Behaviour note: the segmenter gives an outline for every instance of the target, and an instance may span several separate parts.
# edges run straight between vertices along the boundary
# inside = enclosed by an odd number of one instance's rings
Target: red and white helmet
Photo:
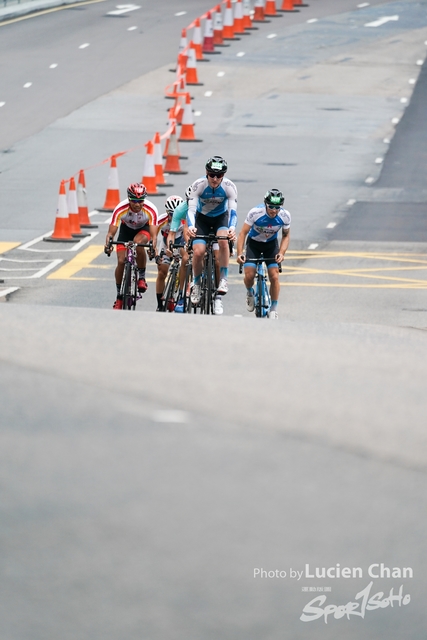
[[[140,183],[132,183],[127,190],[127,195],[129,200],[143,202],[147,194],[147,190],[144,184]]]

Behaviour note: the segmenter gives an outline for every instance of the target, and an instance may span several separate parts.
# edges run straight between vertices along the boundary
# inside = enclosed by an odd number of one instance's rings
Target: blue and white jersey
[[[267,214],[265,204],[262,203],[251,209],[247,215],[245,223],[251,227],[248,234],[248,237],[259,242],[268,242],[277,239],[280,229],[286,230],[290,229],[291,217],[289,212],[281,207],[274,218],[271,217]]]
[[[224,177],[219,186],[214,189],[210,186],[206,177],[196,180],[193,184],[188,204],[189,206],[187,218],[190,226],[195,226],[195,217],[197,213],[211,217],[215,217],[223,214],[228,211],[229,215],[229,228],[236,226],[237,220],[237,189],[234,183],[230,180]]]

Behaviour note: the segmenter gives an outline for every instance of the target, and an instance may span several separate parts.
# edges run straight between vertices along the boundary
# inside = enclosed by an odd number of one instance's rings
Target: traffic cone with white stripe
[[[89,217],[89,213],[87,201],[87,196],[85,179],[84,170],[80,170],[78,182],[77,187],[77,201],[78,205],[79,219],[80,227],[85,228],[97,228],[99,225],[92,224]]]
[[[197,62],[204,62],[209,60],[203,56],[203,44],[201,30],[200,18],[196,18],[194,22],[193,38],[192,40],[195,51],[196,57]]]
[[[265,7],[265,0],[256,0],[255,2],[254,9],[254,13],[253,22],[270,22],[265,19],[264,5]]]
[[[251,1],[249,0],[243,0],[243,26],[245,30],[256,30],[259,28],[253,26],[251,15]]]
[[[80,226],[78,207],[77,196],[75,182],[74,177],[70,177],[70,182],[69,189],[67,197],[67,204],[71,236],[79,238],[87,237],[90,234],[86,233],[82,233]]]
[[[211,12],[209,11],[206,16],[204,37],[203,44],[203,52],[210,54],[220,54],[221,52],[215,50],[214,43],[213,29],[212,16]]]
[[[156,184],[162,186],[169,187],[174,185],[166,182],[163,172],[162,159],[161,143],[160,134],[156,131],[154,142],[154,165],[156,181]]]
[[[147,190],[147,194],[151,196],[163,196],[167,194],[161,193],[157,190],[156,177],[154,162],[154,145],[152,141],[148,141],[145,145],[147,149],[144,167],[144,174],[141,181],[145,186]]]
[[[63,242],[78,242],[78,238],[76,238],[71,235],[70,224],[68,213],[66,192],[65,187],[65,182],[63,179],[60,184],[58,203],[58,206],[56,212],[56,216],[54,230],[51,236],[42,238],[44,241]]]
[[[233,25],[235,34],[244,34],[243,17],[243,9],[242,0],[238,0],[235,4],[234,11],[234,21]]]
[[[221,5],[217,5],[213,11],[213,31],[214,45],[217,47],[229,47],[230,44],[224,43],[223,36],[223,21],[222,16]]]
[[[302,3],[302,0],[294,0],[294,5],[300,7],[307,7],[310,5]]]
[[[117,164],[115,154],[111,158],[110,168],[105,202],[102,208],[96,209],[100,211],[112,212],[119,203],[120,201],[120,194],[119,185]]]
[[[264,14],[269,17],[282,17],[280,13],[279,15],[276,10],[276,0],[267,0],[266,3],[265,7]]]
[[[179,160],[180,158],[178,143],[176,135],[176,125],[174,124],[168,140],[167,149],[167,154],[164,169],[165,172],[171,174],[187,174],[188,172],[181,169]]]
[[[185,49],[187,46],[187,37],[186,28],[183,28],[181,34],[181,36],[179,48],[179,53],[182,53]]]
[[[283,0],[282,3],[281,8],[277,11],[284,12],[298,12],[299,10],[294,8],[294,0]]]
[[[234,33],[234,22],[233,13],[231,5],[231,0],[227,0],[224,18],[223,29],[223,40],[232,39],[236,39]]]
[[[191,94],[187,93],[183,116],[182,120],[181,131],[179,139],[180,142],[203,142],[199,139],[196,139],[194,129],[194,121],[190,95]]]
[[[186,81],[187,85],[193,85],[202,86],[204,83],[199,83],[198,79],[195,49],[191,40],[188,51],[188,56],[186,72]]]

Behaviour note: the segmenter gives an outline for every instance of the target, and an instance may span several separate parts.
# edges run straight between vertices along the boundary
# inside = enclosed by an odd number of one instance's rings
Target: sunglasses
[[[224,174],[225,173],[211,173],[209,172],[207,173],[208,177],[212,178],[216,178],[220,179],[223,178]]]
[[[282,207],[279,205],[273,205],[267,204],[267,207],[273,210],[278,210]]]
[[[143,204],[145,200],[145,198],[140,199],[134,198],[128,198],[129,202],[134,203]]]

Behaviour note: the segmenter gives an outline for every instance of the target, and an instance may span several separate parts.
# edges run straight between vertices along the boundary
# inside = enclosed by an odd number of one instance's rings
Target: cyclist
[[[264,203],[258,205],[250,210],[239,234],[237,242],[237,260],[239,264],[245,264],[244,281],[247,291],[247,311],[254,311],[254,292],[253,287],[256,270],[256,264],[250,260],[263,257],[267,267],[270,284],[271,307],[269,315],[270,319],[279,319],[277,310],[280,287],[278,266],[283,260],[289,245],[291,217],[289,212],[282,207],[284,200],[283,193],[277,189],[271,189],[264,195]],[[244,253],[244,247],[247,235],[246,257]],[[281,229],[281,239],[279,247],[278,236]]]
[[[157,260],[158,275],[156,282],[157,311],[165,311],[162,302],[162,297],[165,285],[165,282],[173,254],[169,249],[169,241],[184,246],[184,231],[187,206],[181,214],[177,225],[175,222],[174,232],[170,232],[175,216],[175,211],[179,210],[185,204],[183,198],[177,195],[173,195],[168,197],[165,203],[166,217],[163,222],[159,227],[161,240],[159,248],[159,256]],[[180,273],[180,289],[176,306],[174,311],[183,312],[184,306],[182,291],[184,285],[185,273],[185,268],[188,258],[188,254],[181,249],[182,262]]]
[[[146,198],[147,192],[146,187],[141,183],[132,183],[127,190],[127,198],[119,203],[114,209],[106,238],[104,250],[107,255],[111,255],[112,249],[110,244],[119,228],[118,242],[134,242],[146,244],[151,240],[153,245],[153,250],[155,253],[158,226],[165,216],[160,217],[156,206]],[[117,247],[117,266],[115,272],[115,276],[117,291],[117,297],[113,309],[122,309],[123,303],[119,293],[124,270],[125,246],[120,244]],[[142,293],[147,290],[147,283],[145,278],[146,266],[146,253],[144,247],[137,247],[138,283],[138,290]]]
[[[221,236],[226,236],[231,240],[235,240],[235,229],[237,221],[237,188],[232,181],[224,177],[228,167],[227,162],[220,156],[212,156],[205,165],[206,176],[197,180],[193,183],[189,201],[188,217],[189,235],[193,238],[197,235],[208,235],[212,233]],[[198,304],[201,296],[200,280],[203,267],[203,260],[206,249],[206,240],[195,238],[193,245],[193,268],[194,282],[191,297],[192,304]],[[217,293],[224,296],[228,290],[228,282],[229,247],[228,240],[219,240],[219,261],[220,275]]]

